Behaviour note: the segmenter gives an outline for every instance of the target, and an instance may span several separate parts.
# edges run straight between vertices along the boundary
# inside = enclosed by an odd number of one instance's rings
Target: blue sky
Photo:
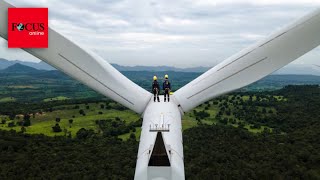
[[[94,51],[109,62],[124,65],[166,65],[180,67],[213,66],[256,41],[261,40],[274,31],[302,16],[320,7],[320,0],[199,0],[109,0],[23,0],[6,0],[16,6],[27,7],[49,7],[49,23],[52,28],[81,45]],[[12,60],[40,61],[18,49],[7,49],[7,42],[0,39],[0,51],[1,57]],[[294,62],[296,64],[319,64],[320,48],[317,48]]]

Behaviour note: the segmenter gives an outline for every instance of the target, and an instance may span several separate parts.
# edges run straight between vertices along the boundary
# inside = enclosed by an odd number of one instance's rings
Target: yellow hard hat
[[[157,80],[157,76],[155,76],[154,75],[153,80]]]
[[[166,79],[168,79],[168,75],[166,73],[165,78]]]

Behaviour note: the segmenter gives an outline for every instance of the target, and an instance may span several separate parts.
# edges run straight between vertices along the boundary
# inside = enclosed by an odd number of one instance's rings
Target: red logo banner
[[[8,8],[8,48],[48,48],[48,8]]]

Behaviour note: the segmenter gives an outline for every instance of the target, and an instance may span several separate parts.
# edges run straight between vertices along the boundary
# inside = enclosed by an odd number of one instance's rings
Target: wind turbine
[[[82,48],[52,29],[49,29],[49,48],[45,49],[22,49],[27,52],[46,62],[95,90],[121,104],[138,113],[143,117],[143,121],[135,173],[135,179],[139,180],[152,179],[185,179],[184,168],[184,162],[181,118],[185,112],[189,111],[204,102],[221,95],[248,85],[266,76],[282,67],[318,46],[320,43],[320,9],[310,14],[274,33],[267,38],[251,46],[232,56],[200,76],[174,93],[171,102],[154,103],[151,99],[151,94],[128,79],[119,72],[99,56],[91,52],[87,49]],[[7,9],[12,6],[4,1],[0,1],[0,36],[7,40]]]

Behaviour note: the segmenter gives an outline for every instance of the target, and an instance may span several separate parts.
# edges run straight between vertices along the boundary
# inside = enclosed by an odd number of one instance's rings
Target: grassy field
[[[52,107],[52,111],[48,111],[40,113],[31,114],[31,126],[26,127],[26,133],[33,134],[42,134],[50,136],[63,136],[70,133],[74,138],[78,130],[82,128],[91,129],[98,133],[101,131],[96,124],[96,120],[103,120],[119,118],[127,123],[138,121],[141,116],[129,110],[117,110],[118,103],[109,103],[107,109],[105,102],[99,102],[97,103],[76,104],[68,105],[63,105]],[[183,130],[197,126],[202,123],[210,125],[220,123],[216,118],[216,116],[220,110],[219,103],[225,103],[230,101],[234,96],[230,95],[224,97],[218,104],[216,99],[208,102],[207,102],[197,107],[192,111],[186,113],[182,118],[182,124]],[[238,128],[239,121],[240,122],[244,123],[244,128],[253,133],[257,133],[262,132],[265,128],[272,130],[271,128],[263,126],[259,128],[253,128],[253,125],[243,120],[236,119],[233,114],[229,116],[225,114],[221,118],[226,118],[235,119],[236,123],[235,124],[229,123],[228,124]],[[9,127],[7,126],[11,121],[15,123],[22,120],[23,115],[17,115],[15,120],[11,120],[6,116],[0,114],[0,120],[6,120],[6,124],[0,124],[0,129],[8,130],[12,129],[17,131],[21,131],[21,126]],[[135,134],[137,140],[139,139],[141,131],[141,127],[136,127],[135,132],[131,130],[130,133],[120,135],[119,138],[126,140],[130,137],[131,133]],[[57,123],[55,118],[60,118],[59,124],[63,132],[54,133],[52,128]],[[196,118],[195,112],[199,112],[204,111],[209,114],[209,116],[200,120]],[[60,96],[55,98],[46,99],[46,101],[62,100],[66,100],[67,97]],[[9,98],[0,99],[0,101],[5,102],[13,101],[16,99],[8,97]],[[279,101],[286,100],[284,97],[278,96],[273,98],[275,98]],[[247,101],[251,98],[248,96],[242,96],[242,101]],[[267,111],[271,110],[275,112],[277,111],[272,107],[266,107]],[[232,112],[235,107],[231,104],[228,105]],[[257,97],[253,95],[252,100],[256,102]],[[262,111],[262,107],[257,107],[258,111]],[[73,120],[72,124],[68,123],[71,118]],[[83,110],[83,114],[79,113]]]
[[[30,85],[14,85],[16,86],[12,85],[10,86],[8,86],[8,88],[13,89],[37,89],[37,87]]]
[[[26,127],[26,133],[35,134],[42,134],[50,136],[58,136],[65,135],[66,132],[71,132],[72,136],[74,137],[77,131],[82,128],[91,129],[98,131],[95,121],[97,120],[110,119],[114,119],[117,117],[123,120],[126,120],[127,123],[138,120],[140,118],[139,115],[129,110],[121,111],[116,110],[112,109],[101,109],[100,105],[103,103],[88,103],[90,104],[85,104],[69,105],[53,107],[54,110],[51,112],[44,112],[41,114],[37,113],[35,116],[31,116],[31,126]],[[13,120],[8,120],[8,117],[2,115],[2,118],[7,120],[6,124],[0,124],[0,128],[7,130],[13,129],[17,131],[21,131],[21,126],[11,127],[6,126]],[[53,132],[52,128],[56,123],[56,118],[61,118],[59,125],[63,131],[57,133]],[[80,114],[79,112],[81,109],[85,112],[85,116]],[[22,114],[21,117],[17,116],[15,122],[22,118]],[[73,119],[73,123],[69,125],[69,119]],[[77,109],[74,107],[77,106]]]
[[[9,102],[14,102],[17,100],[13,97],[3,97],[5,98],[0,98],[0,103]]]
[[[58,96],[58,97],[51,98],[47,98],[43,100],[44,102],[55,101],[67,100],[70,99],[70,98],[62,96]]]

